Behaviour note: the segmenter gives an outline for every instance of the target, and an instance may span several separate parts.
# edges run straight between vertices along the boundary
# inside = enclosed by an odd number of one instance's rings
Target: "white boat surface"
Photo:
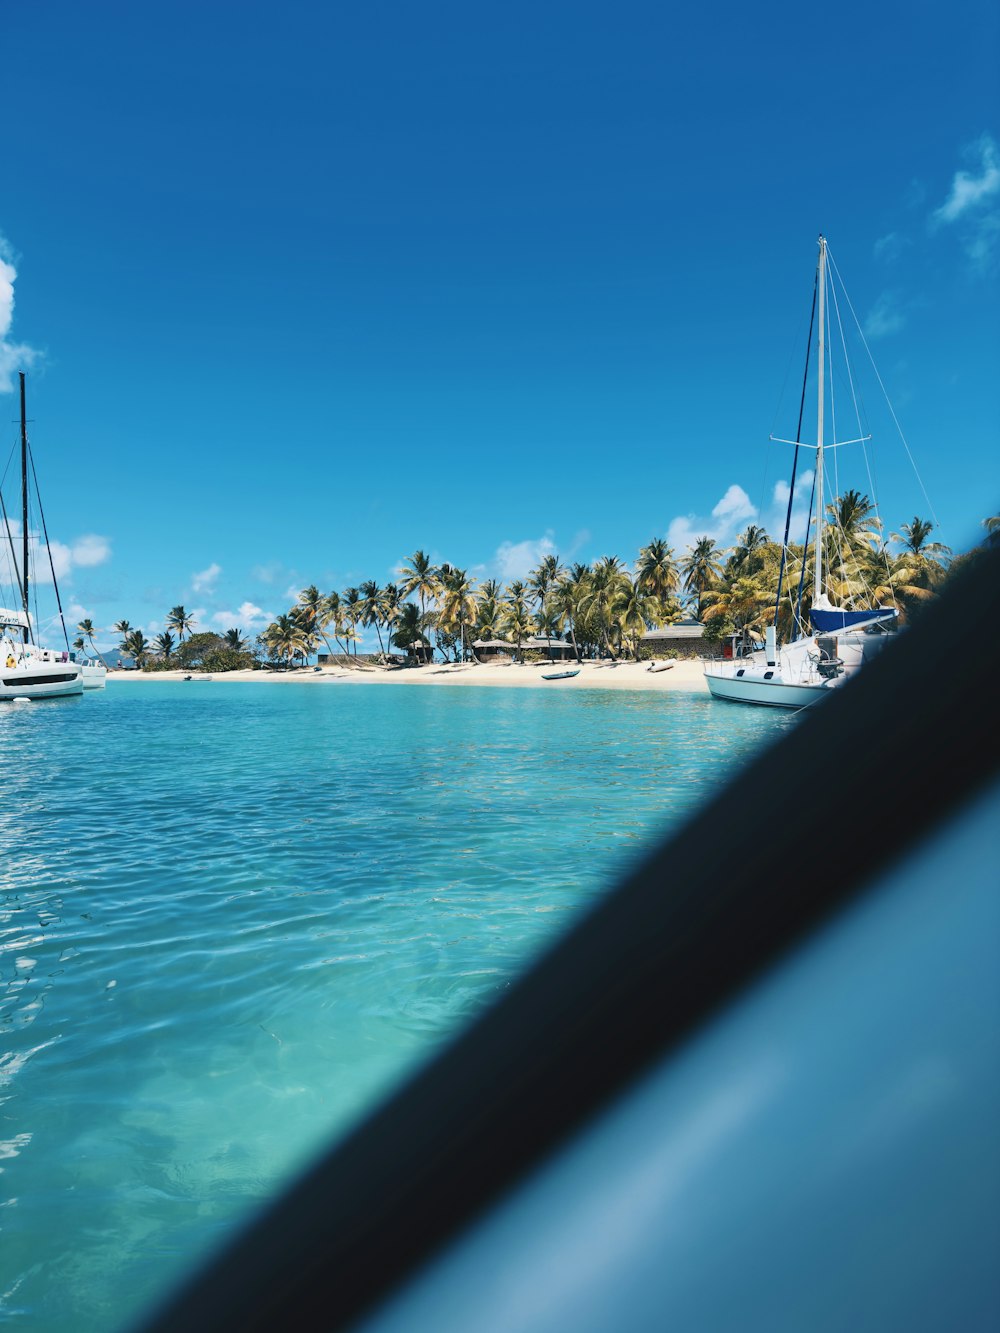
[[[107,667],[102,663],[97,663],[90,661],[86,661],[80,664],[84,690],[105,689],[107,674]]]
[[[81,695],[84,689],[81,667],[70,660],[67,652],[62,660],[47,660],[38,654],[32,643],[14,637],[11,631],[16,628],[26,630],[28,618],[24,613],[0,609],[0,701],[39,700]]]

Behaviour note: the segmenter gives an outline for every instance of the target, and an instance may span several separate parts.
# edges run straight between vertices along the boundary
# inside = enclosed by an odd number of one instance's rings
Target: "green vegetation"
[[[705,642],[714,643],[732,634],[761,635],[778,607],[779,638],[786,640],[797,634],[796,608],[812,602],[813,548],[791,545],[782,566],[781,545],[752,523],[729,549],[720,549],[709,535],[700,538],[679,558],[662,537],[641,548],[632,569],[615,555],[568,567],[548,554],[525,580],[479,582],[464,569],[445,563],[437,566],[419,549],[401,565],[397,582],[381,587],[373,580],[325,594],[312,584],[251,643],[235,627],[222,635],[199,631],[183,606],[173,607],[166,617],[167,630],[150,642],[126,620],[117,621],[121,650],[145,670],[178,669],[221,672],[267,666],[289,669],[306,663],[323,645],[330,658],[346,666],[359,665],[358,642],[364,630],[375,630],[379,659],[426,663],[438,652],[446,661],[476,658],[475,642],[501,642],[518,661],[524,660],[526,641],[537,636],[549,645],[569,643],[577,660],[595,656],[643,656],[642,635],[693,613],[706,624]],[[930,538],[935,525],[917,516],[886,538],[872,502],[851,489],[827,506],[823,546],[828,589],[834,604],[865,606],[896,605],[905,622],[939,591],[953,562],[948,548]],[[984,520],[988,542],[1000,537],[1000,516]],[[93,644],[93,625],[83,620],[77,630]]]

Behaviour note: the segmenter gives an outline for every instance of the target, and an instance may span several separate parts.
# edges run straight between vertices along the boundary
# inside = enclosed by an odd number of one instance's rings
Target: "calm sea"
[[[399,686],[112,682],[104,693],[27,707],[0,705],[4,784],[0,826],[0,1322],[37,1333],[103,1333],[126,1322],[178,1274],[227,1235],[329,1136],[342,1130],[456,1026],[501,994],[522,964],[627,865],[642,847],[733,774],[746,756],[794,723],[784,713],[722,705],[699,695]]]

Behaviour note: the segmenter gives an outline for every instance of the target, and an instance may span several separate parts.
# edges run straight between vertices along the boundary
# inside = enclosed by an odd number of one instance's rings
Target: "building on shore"
[[[706,625],[694,619],[685,619],[644,633],[641,641],[642,647],[655,656],[682,658],[687,657],[715,656],[720,654],[719,646],[715,644],[706,644],[702,642]]]

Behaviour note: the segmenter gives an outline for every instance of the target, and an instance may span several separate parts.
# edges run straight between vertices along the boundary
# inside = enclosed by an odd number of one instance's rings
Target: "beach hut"
[[[396,645],[405,649],[408,663],[424,664],[429,661],[433,650],[428,640],[418,638],[404,645]]]
[[[516,650],[516,646],[514,643],[497,639],[491,640],[478,639],[472,644],[473,654],[477,661],[484,662],[512,658]]]
[[[558,661],[576,660],[576,655],[572,643],[555,638],[547,639],[541,636],[533,636],[523,642],[523,650],[537,652],[549,660]]]

